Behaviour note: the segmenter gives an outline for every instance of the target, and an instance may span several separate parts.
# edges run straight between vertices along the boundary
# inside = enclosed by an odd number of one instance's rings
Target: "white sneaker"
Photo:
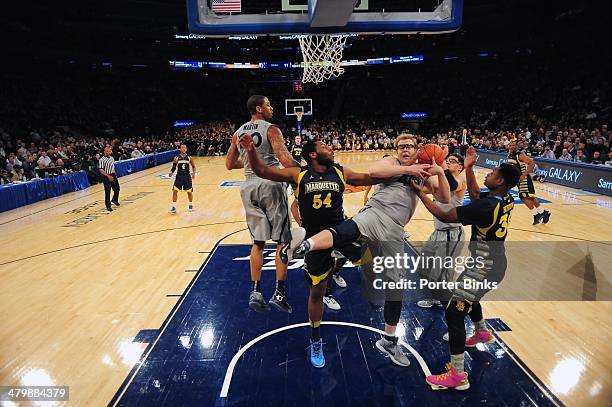
[[[169,211],[170,214],[176,214],[177,212],[176,213],[176,209],[175,207],[171,207]]]
[[[324,304],[331,310],[337,311],[341,309],[340,305],[331,294],[328,296],[324,296],[323,301]]]
[[[430,308],[434,306],[439,306],[441,305],[440,301],[436,300],[422,300],[417,302],[417,305],[422,308]]]
[[[376,347],[382,352],[389,356],[394,363],[400,366],[405,367],[409,366],[410,362],[408,358],[401,350],[399,345],[387,340],[383,337],[376,342]]]
[[[335,283],[341,288],[346,288],[347,286],[347,284],[343,277],[339,275],[333,275],[332,277]]]

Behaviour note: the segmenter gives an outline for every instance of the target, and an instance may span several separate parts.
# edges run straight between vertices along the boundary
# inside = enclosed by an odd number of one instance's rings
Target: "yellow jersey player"
[[[543,209],[536,197],[534,184],[530,174],[531,174],[535,165],[534,160],[527,156],[524,152],[519,150],[516,142],[509,142],[509,153],[506,161],[517,168],[521,174],[518,186],[519,193],[519,197],[532,213],[534,220],[532,225],[536,225],[541,222],[545,224],[549,221],[551,214],[549,211]]]
[[[192,179],[195,178],[196,168],[193,158],[187,155],[187,148],[185,144],[181,144],[180,149],[180,154],[174,158],[173,165],[169,176],[171,177],[176,170],[176,178],[173,186],[172,205],[169,211],[172,214],[176,214],[176,204],[178,196],[178,191],[182,191],[187,193],[189,202],[188,207],[188,211],[193,211],[193,190]],[[192,171],[191,175],[189,168],[191,165]]]
[[[471,201],[468,205],[460,206],[446,211],[427,197],[426,189],[413,182],[412,186],[428,211],[441,221],[447,223],[459,223],[472,226],[470,248],[473,257],[481,256],[481,262],[487,266],[480,268],[466,268],[457,281],[460,285],[448,294],[449,300],[444,302],[445,316],[449,333],[450,360],[446,373],[427,376],[426,381],[437,389],[453,388],[459,390],[467,390],[470,386],[467,373],[464,369],[464,355],[465,347],[474,347],[479,343],[490,343],[494,341],[492,333],[487,329],[479,299],[490,289],[470,288],[462,282],[477,280],[501,281],[505,273],[507,264],[503,242],[506,238],[511,214],[514,207],[514,200],[508,191],[519,183],[519,172],[515,166],[505,163],[494,169],[485,177],[484,184],[490,191],[480,192],[473,169],[476,159],[476,153],[474,147],[469,147],[464,162],[466,174],[467,188]],[[475,333],[467,339],[464,319],[467,314],[475,325]]]
[[[294,187],[302,222],[306,237],[310,237],[323,230],[340,224],[344,221],[343,194],[346,184],[357,185],[368,185],[378,182],[367,174],[355,172],[334,162],[334,152],[329,146],[318,141],[309,141],[302,146],[302,156],[308,164],[299,168],[294,167],[281,169],[266,165],[255,152],[253,141],[250,136],[246,135],[241,139],[241,144],[247,152],[252,169],[259,177],[278,182],[290,182]],[[305,274],[310,286],[308,302],[308,312],[311,328],[310,351],[310,361],[315,368],[322,368],[325,364],[320,328],[323,312],[323,299],[334,264],[331,247],[327,249],[311,253],[305,256]],[[352,261],[358,261],[361,256],[361,248],[350,243],[337,249]],[[296,247],[288,246],[289,251]],[[302,239],[296,239],[297,244]]]

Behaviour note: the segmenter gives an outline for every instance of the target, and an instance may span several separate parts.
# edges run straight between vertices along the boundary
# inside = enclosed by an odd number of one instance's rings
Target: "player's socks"
[[[276,280],[276,290],[284,294],[285,292],[285,288],[286,282],[282,280]]]
[[[252,281],[252,287],[253,285],[252,291],[259,292],[261,292],[260,285],[260,281],[258,280],[256,281]]]
[[[451,360],[450,364],[457,372],[462,373],[464,372],[464,355],[463,353],[458,355],[452,355],[451,353]]]
[[[536,210],[538,214],[542,214],[544,212],[544,208],[543,210],[542,206],[540,206],[536,208]]]
[[[310,321],[311,331],[311,336],[312,340],[317,341],[321,338],[320,335],[320,329],[321,321]]]
[[[384,337],[387,341],[392,342],[397,345],[398,339],[396,336],[393,336],[385,334]]]
[[[488,331],[484,318],[480,321],[474,322],[474,326],[476,330],[477,331],[481,332]]]

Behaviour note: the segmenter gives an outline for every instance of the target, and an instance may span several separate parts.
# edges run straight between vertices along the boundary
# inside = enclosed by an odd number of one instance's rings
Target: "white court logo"
[[[276,251],[268,249],[263,252],[264,263],[262,269],[263,270],[275,270],[275,255]],[[301,268],[304,264],[304,259],[295,259],[290,261],[288,265],[288,270]],[[250,261],[250,255],[243,257],[238,257],[231,260],[235,261]],[[351,267],[355,267],[349,260],[342,268]]]

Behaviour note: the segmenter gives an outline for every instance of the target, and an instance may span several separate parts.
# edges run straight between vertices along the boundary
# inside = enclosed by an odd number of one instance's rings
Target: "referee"
[[[99,161],[99,171],[103,178],[102,179],[104,184],[105,196],[105,203],[107,211],[112,211],[110,195],[111,187],[113,191],[113,196],[112,203],[117,206],[119,206],[118,200],[120,188],[115,172],[114,159],[112,156],[112,148],[110,145],[106,145],[104,149],[104,156]]]

